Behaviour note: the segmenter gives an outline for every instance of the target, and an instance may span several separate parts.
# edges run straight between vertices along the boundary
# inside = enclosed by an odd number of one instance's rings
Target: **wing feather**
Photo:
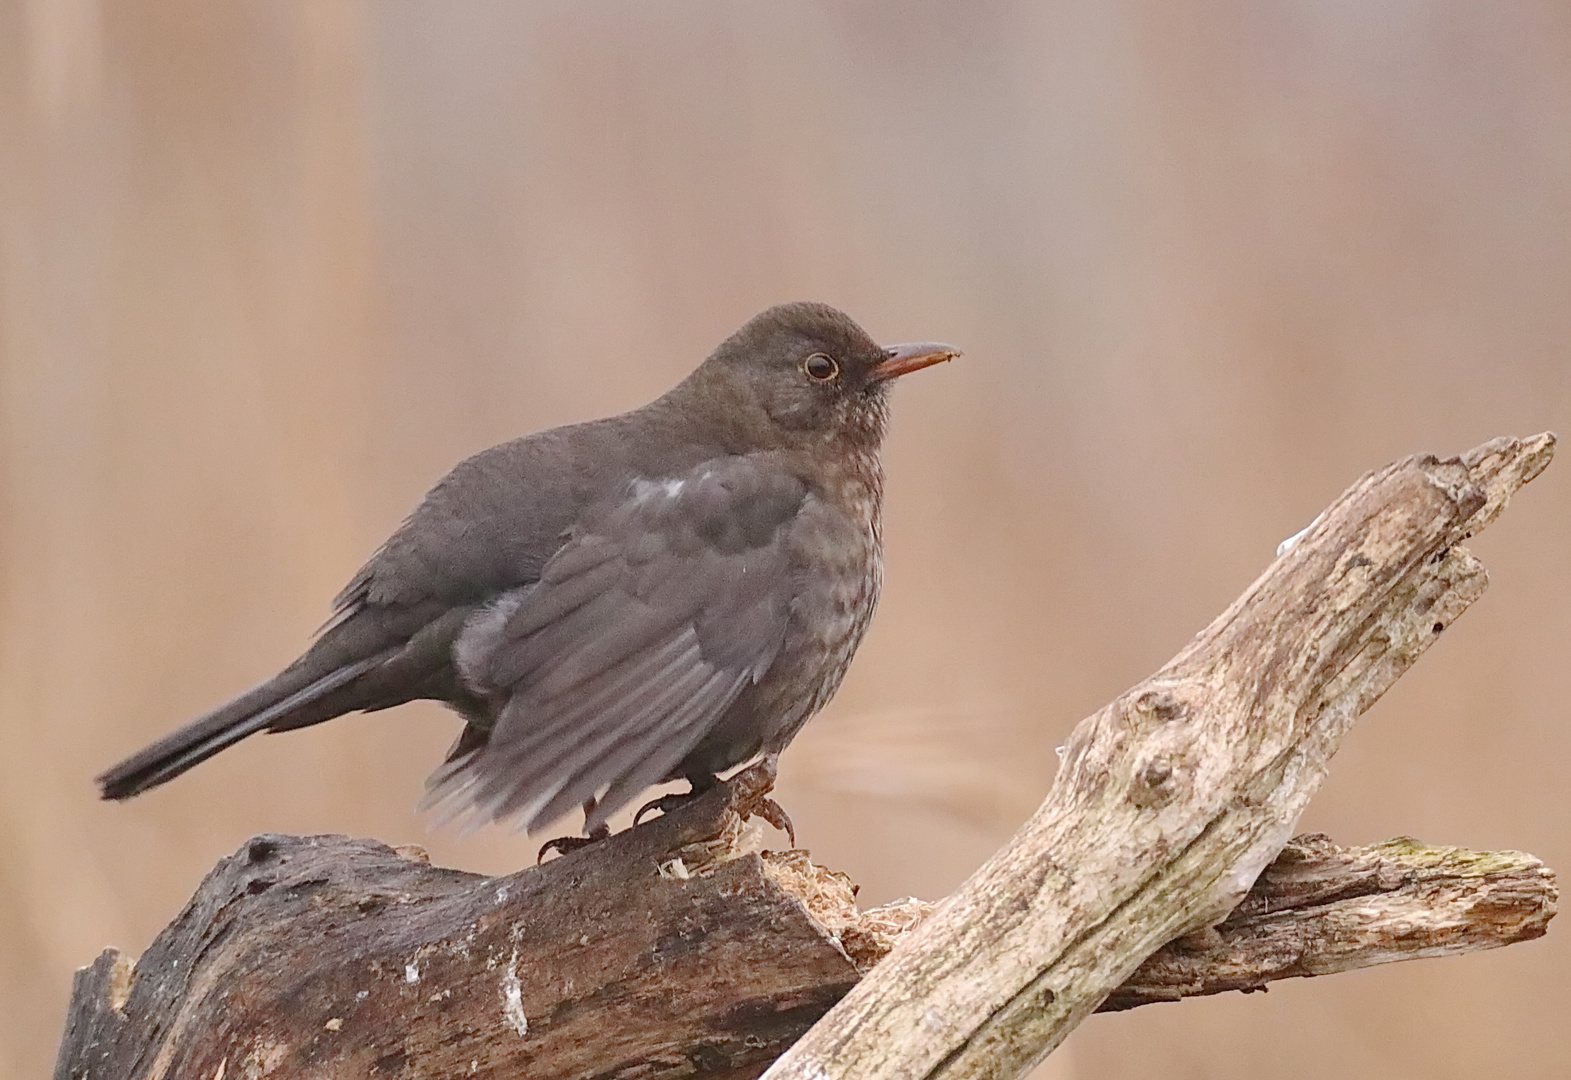
[[[748,679],[744,674],[716,672],[700,691],[696,692],[667,723],[666,730],[651,732],[637,745],[602,763],[587,779],[597,784],[603,779],[609,783],[586,820],[586,829],[592,830],[605,822],[611,814],[651,786],[667,778],[705,734],[710,717],[723,713]]]
[[[680,693],[667,694],[666,707],[649,713],[660,718],[657,723],[629,724],[603,745],[598,754],[586,761],[580,758],[548,802],[528,818],[536,829],[605,790],[597,799],[596,808],[587,824],[591,829],[638,793],[663,779],[700,740],[711,718],[735,697],[736,676],[721,671],[705,674],[695,669],[683,678]],[[616,802],[612,792],[624,792]]]
[[[497,805],[503,817],[521,811],[526,792],[535,791],[530,818],[543,803],[553,798],[622,742],[637,737],[641,731],[661,726],[683,696],[694,692],[712,675],[712,670],[693,662],[689,650],[676,648],[670,661],[660,671],[642,663],[615,680],[605,694],[593,695],[596,700],[553,717],[551,726],[522,746],[500,745],[496,756],[497,776],[494,786],[514,793],[508,801]],[[576,806],[595,793],[592,787],[567,804]],[[517,704],[527,709],[527,701]]]
[[[485,746],[442,767],[431,778],[423,805],[485,821],[516,818],[533,830],[594,797],[593,828],[647,787],[678,773],[681,762],[718,723],[746,685],[762,677],[778,654],[789,616],[792,587],[789,546],[785,533],[807,493],[804,484],[762,455],[711,460],[680,477],[637,481],[588,516],[562,549],[545,564],[538,582],[510,596],[469,640],[459,642],[465,678],[477,694],[501,703]]]

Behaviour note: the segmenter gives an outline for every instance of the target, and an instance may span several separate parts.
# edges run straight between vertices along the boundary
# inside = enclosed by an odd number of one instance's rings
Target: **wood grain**
[[[1457,458],[1414,456],[1367,474],[1350,487],[1233,604],[1162,669],[1077,726],[1047,800],[1019,832],[768,1071],[772,1080],[1016,1077],[1030,1069],[1163,944],[1221,921],[1282,849],[1347,729],[1485,589],[1488,575],[1462,542],[1494,520],[1517,490],[1548,466],[1555,437],[1544,434],[1526,439],[1499,438]]]

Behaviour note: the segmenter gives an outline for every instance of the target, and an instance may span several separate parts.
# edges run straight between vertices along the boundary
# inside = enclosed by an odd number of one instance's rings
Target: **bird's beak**
[[[871,381],[884,381],[961,356],[961,350],[947,344],[928,342],[919,342],[892,346],[885,349],[887,359],[873,367],[870,372]]]

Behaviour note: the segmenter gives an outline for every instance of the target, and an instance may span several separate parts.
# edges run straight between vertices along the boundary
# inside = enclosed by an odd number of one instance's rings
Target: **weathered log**
[[[805,852],[749,853],[739,818],[716,801],[670,818],[662,838],[676,847],[607,845],[497,880],[428,866],[417,852],[344,837],[258,836],[211,873],[185,911],[136,963],[112,948],[78,975],[56,1078],[375,1077],[757,1076],[935,905],[913,899],[859,912],[849,879],[810,863]],[[1554,878],[1536,859],[1516,853],[1473,853],[1400,841],[1365,849],[1340,849],[1321,836],[1291,842],[1235,912],[1215,930],[1171,943],[1146,962],[1102,1007],[1120,1009],[1406,959],[1477,951],[1543,935],[1556,905]],[[661,833],[653,823],[632,834],[651,842]]]
[[[856,967],[795,898],[772,882],[760,857],[736,858],[741,819],[730,807],[735,789],[721,788],[675,813],[558,860],[498,880],[430,866],[411,852],[344,837],[259,836],[213,870],[184,911],[134,965],[112,950],[79,975],[56,1077],[110,1080],[231,1076],[364,1077],[755,1075],[857,980]]]
[[[1095,1007],[1119,1008],[1400,959],[1488,948],[1541,934],[1555,907],[1553,876],[1529,856],[1431,849],[1404,842],[1345,852],[1315,838],[1281,849],[1343,731],[1484,588],[1484,572],[1458,542],[1493,519],[1513,491],[1548,464],[1553,437],[1490,443],[1459,460],[1410,459],[1364,478],[1164,670],[1078,727],[1048,801],[1007,847],[937,909],[914,901],[859,914],[849,880],[812,866],[803,853],[751,854],[741,816],[772,779],[755,769],[666,816],[543,866],[497,880],[429,866],[411,853],[340,837],[259,837],[217,867],[186,908],[135,964],[112,949],[79,974],[55,1077],[127,1080],[240,1076],[754,1077],[789,1046],[772,1076],[1017,1076]]]

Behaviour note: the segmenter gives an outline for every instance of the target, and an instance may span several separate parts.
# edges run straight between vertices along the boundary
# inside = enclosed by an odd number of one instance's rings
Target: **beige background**
[[[887,598],[844,691],[791,749],[782,793],[814,855],[864,882],[864,898],[943,894],[1005,837],[1051,782],[1054,747],[1074,722],[1163,661],[1257,574],[1274,549],[1362,471],[1414,450],[1459,451],[1495,435],[1571,427],[1571,9],[1561,0],[870,3],[249,3],[2,0],[0,21],[0,1079],[42,1076],[51,1063],[72,970],[109,943],[140,950],[218,858],[258,831],[339,831],[428,844],[441,862],[497,872],[528,862],[536,842],[503,833],[426,836],[411,807],[455,726],[438,708],[415,706],[247,744],[128,806],[95,803],[91,775],[174,724],[270,673],[302,648],[336,588],[458,457],[519,432],[632,407],[665,389],[753,310],[799,296],[837,302],[883,339],[951,339],[967,357],[901,386],[890,447]],[[1494,572],[1493,589],[1356,729],[1304,824],[1356,843],[1409,832],[1432,841],[1527,849],[1570,871],[1571,463],[1560,462],[1475,546]],[[1555,1078],[1571,1070],[1571,931],[1479,957],[1413,964],[1089,1021],[1048,1065],[1057,1078]]]

